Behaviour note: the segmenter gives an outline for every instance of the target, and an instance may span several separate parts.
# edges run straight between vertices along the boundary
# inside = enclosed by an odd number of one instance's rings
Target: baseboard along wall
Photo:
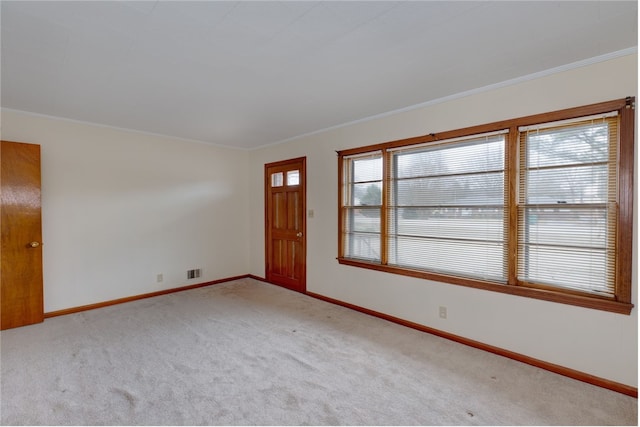
[[[164,295],[213,285],[251,277],[247,274],[212,281],[169,289],[122,298],[86,305],[50,312],[44,314],[45,319],[53,317],[75,313],[114,305],[139,300]]]
[[[637,398],[639,393],[637,388],[548,362],[453,334],[402,319],[342,301],[307,291],[305,295],[334,304],[407,327],[437,336],[527,364],[574,379]],[[124,303],[213,285],[241,279],[249,278],[277,286],[264,278],[250,274],[246,274],[202,283],[174,288],[107,301],[50,312],[44,314],[45,319]]]

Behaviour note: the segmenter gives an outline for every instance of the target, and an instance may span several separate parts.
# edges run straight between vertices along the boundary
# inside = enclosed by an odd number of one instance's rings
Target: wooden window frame
[[[632,290],[633,242],[633,198],[635,131],[635,96],[621,99],[501,121],[454,130],[338,151],[338,262],[341,264],[447,283],[577,306],[629,315],[634,306],[631,302]],[[611,112],[616,110],[620,118],[617,167],[618,175],[618,208],[616,246],[616,273],[615,298],[608,298],[556,288],[541,288],[527,286],[517,278],[517,227],[518,211],[517,207],[519,168],[519,127],[572,119]],[[388,265],[386,255],[388,226],[385,213],[389,202],[390,169],[388,163],[391,156],[387,153],[390,149],[451,139],[498,131],[508,129],[505,150],[505,177],[508,207],[507,212],[508,233],[507,240],[508,279],[506,283],[498,283]],[[377,263],[347,258],[344,253],[343,196],[345,157],[367,153],[381,150],[383,157],[383,176],[381,228],[381,262]]]

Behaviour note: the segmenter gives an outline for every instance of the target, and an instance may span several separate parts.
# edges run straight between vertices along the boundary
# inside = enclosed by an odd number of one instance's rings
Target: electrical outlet
[[[156,279],[157,283],[159,283],[163,282],[163,275],[164,274],[161,273],[157,274]]]
[[[440,306],[439,309],[439,317],[443,319],[446,319],[447,317],[447,308],[443,306]]]

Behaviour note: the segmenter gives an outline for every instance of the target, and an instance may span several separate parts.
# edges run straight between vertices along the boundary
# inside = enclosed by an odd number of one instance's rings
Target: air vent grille
[[[201,269],[190,269],[192,270],[187,270],[187,277],[188,279],[192,279],[201,277]]]

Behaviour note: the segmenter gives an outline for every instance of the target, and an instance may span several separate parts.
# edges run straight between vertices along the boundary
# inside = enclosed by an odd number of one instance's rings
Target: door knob
[[[40,243],[36,241],[33,241],[28,245],[32,248],[36,248],[40,246]]]
[[[303,233],[301,232],[299,232],[295,235],[298,237],[302,237],[303,235]]]

